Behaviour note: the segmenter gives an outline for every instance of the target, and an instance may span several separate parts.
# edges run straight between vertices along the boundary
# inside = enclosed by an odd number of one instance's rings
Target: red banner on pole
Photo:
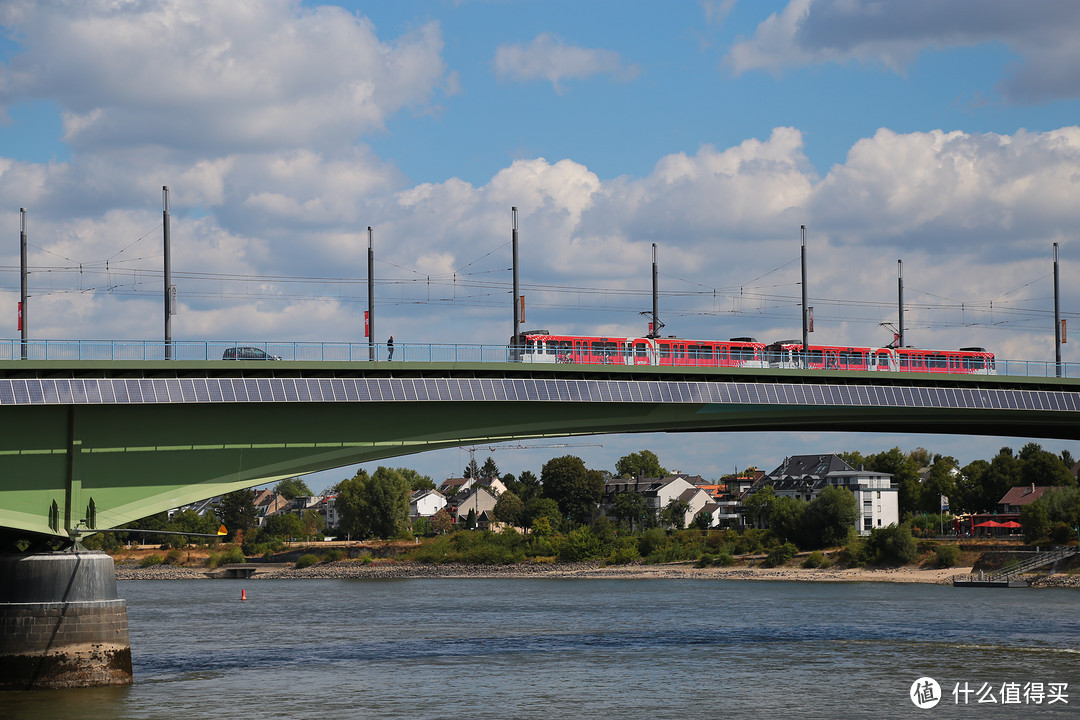
[[[364,313],[364,337],[370,337],[369,324],[369,311],[365,310]]]
[[[1061,319],[1061,341],[1063,344],[1067,343],[1066,323],[1066,319]],[[21,312],[20,314],[20,323],[21,321]]]

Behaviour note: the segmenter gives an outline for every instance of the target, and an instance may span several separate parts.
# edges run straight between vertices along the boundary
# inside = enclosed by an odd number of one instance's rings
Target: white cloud
[[[1080,59],[1080,48],[1075,41],[1075,31],[1080,21],[1080,4],[1053,0],[1033,0],[1021,4],[1012,0],[906,0],[902,2],[877,2],[870,0],[791,0],[787,6],[761,23],[752,37],[733,44],[724,61],[736,75],[755,69],[780,71],[785,68],[836,62],[874,63],[901,73],[923,50],[1001,42],[1022,57],[1014,75],[999,82],[998,89],[1008,101],[1026,103],[1080,95],[1080,76],[1073,71]]]
[[[392,42],[380,42],[370,21],[334,7],[305,8],[291,0],[170,0],[154,3],[127,3],[121,10],[112,3],[75,0],[47,3],[14,0],[0,9],[0,23],[19,36],[25,49],[0,70],[0,105],[21,97],[49,97],[63,107],[65,141],[77,150],[118,145],[162,145],[197,152],[230,152],[302,147],[326,148],[352,143],[358,135],[382,129],[387,118],[404,107],[426,105],[445,78],[440,28],[432,22]]]
[[[551,82],[557,92],[561,94],[563,81],[570,79],[580,79],[602,74],[609,75],[620,81],[631,80],[639,74],[637,65],[625,64],[618,53],[609,50],[584,48],[566,44],[552,34],[542,33],[527,44],[503,45],[497,48],[494,63],[496,77],[503,81],[521,81],[545,80]]]

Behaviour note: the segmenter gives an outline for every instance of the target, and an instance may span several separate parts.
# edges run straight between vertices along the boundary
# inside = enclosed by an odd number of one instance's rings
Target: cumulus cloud
[[[392,42],[380,42],[370,21],[334,7],[305,8],[292,0],[168,0],[156,3],[127,3],[122,9],[103,1],[62,0],[51,3],[14,0],[0,7],[0,23],[21,39],[24,50],[0,70],[0,106],[19,98],[53,98],[63,109],[65,141],[75,149],[151,144],[207,153],[254,151],[286,147],[330,147],[351,143],[358,135],[382,129],[387,118],[402,108],[429,103],[437,88],[448,83],[441,55],[443,43],[438,25],[432,22]]]
[[[900,73],[922,52],[930,49],[998,42],[1009,47],[1022,58],[1014,74],[1000,81],[997,88],[1009,102],[1028,103],[1080,95],[1080,76],[1073,71],[1080,59],[1080,49],[1075,41],[1075,29],[1080,23],[1080,4],[1045,0],[1018,3],[1011,0],[909,0],[892,4],[865,0],[791,0],[785,8],[762,22],[752,37],[735,43],[725,57],[725,63],[736,75],[756,69],[780,71],[786,68],[835,62],[854,62],[878,64]]]
[[[563,92],[562,82],[569,79],[580,79],[602,74],[611,76],[620,81],[631,80],[638,75],[639,69],[636,65],[624,63],[619,54],[609,50],[584,48],[566,44],[552,34],[542,33],[527,44],[501,45],[496,51],[494,62],[495,75],[499,80],[524,82],[536,80],[545,80],[552,83],[557,92]]]
[[[673,334],[708,337],[746,335],[770,339],[798,335],[798,225],[809,225],[811,284],[820,342],[873,342],[889,335],[876,324],[895,321],[896,259],[904,258],[911,310],[906,323],[915,343],[940,346],[983,345],[1015,358],[1047,353],[1050,341],[1037,327],[1046,322],[1050,245],[1057,240],[1068,258],[1071,228],[1080,222],[1074,199],[1080,182],[1080,127],[1003,135],[950,132],[900,133],[883,129],[853,145],[845,162],[819,178],[805,158],[801,131],[781,126],[762,139],[664,156],[646,176],[603,180],[579,162],[538,158],[515,161],[479,186],[456,179],[407,187],[369,184],[355,196],[344,189],[369,177],[370,160],[365,153],[329,158],[316,153],[248,156],[208,166],[192,161],[186,175],[205,180],[173,198],[173,266],[182,308],[173,325],[175,338],[269,335],[277,339],[357,339],[366,298],[366,224],[374,225],[380,317],[412,341],[493,343],[507,335],[501,316],[508,314],[511,206],[519,207],[520,246],[530,323],[563,330],[639,334],[649,303],[651,244],[658,243],[664,290],[662,317]],[[143,210],[118,210],[55,218],[31,214],[33,313],[35,332],[92,337],[153,337],[160,332],[160,196],[157,189]],[[109,182],[116,176],[87,169],[76,158],[71,166],[0,165],[0,190],[25,178],[72,188],[71,175]],[[207,197],[220,198],[212,214],[188,214]],[[1068,285],[1065,307],[1080,300]],[[0,262],[18,265],[10,250]]]

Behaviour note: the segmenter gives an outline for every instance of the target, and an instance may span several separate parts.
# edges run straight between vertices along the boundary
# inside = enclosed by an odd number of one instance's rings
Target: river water
[[[0,694],[0,717],[72,720],[338,718],[694,718],[1079,717],[1080,708],[1080,591],[1064,589],[1004,589],[870,583],[812,583],[712,580],[501,579],[127,581],[118,586],[127,603],[135,677],[131,687]],[[913,682],[930,677],[941,687],[937,706],[920,710],[909,696]]]

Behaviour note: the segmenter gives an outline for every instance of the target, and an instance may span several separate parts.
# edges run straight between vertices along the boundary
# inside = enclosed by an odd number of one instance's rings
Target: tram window
[[[661,357],[665,359],[671,357],[671,346],[665,343],[660,346],[661,353]]]
[[[851,358],[852,365],[853,364],[861,367],[866,365],[866,355],[862,352],[853,352]]]
[[[823,351],[818,349],[817,351],[812,349],[810,353],[810,362],[813,364],[823,364]]]
[[[946,360],[946,356],[937,354],[935,355],[928,356],[928,363],[929,367],[937,369],[943,369],[947,367]]]
[[[637,357],[642,358],[647,357],[648,353],[648,348],[644,343],[635,345],[635,353]]]
[[[880,367],[888,367],[889,363],[889,359],[887,353],[881,353],[877,355],[877,365]]]
[[[910,366],[910,357],[906,354],[900,356],[900,365],[901,369],[908,369]]]

